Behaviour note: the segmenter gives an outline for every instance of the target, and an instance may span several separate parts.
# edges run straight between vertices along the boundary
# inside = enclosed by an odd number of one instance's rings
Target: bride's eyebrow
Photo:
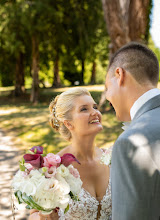
[[[83,107],[88,107],[90,105],[85,104],[87,105],[81,105],[79,108],[79,109]],[[97,106],[97,103],[93,103],[93,106]]]
[[[87,107],[89,105],[83,105],[79,106],[79,109],[83,107]]]

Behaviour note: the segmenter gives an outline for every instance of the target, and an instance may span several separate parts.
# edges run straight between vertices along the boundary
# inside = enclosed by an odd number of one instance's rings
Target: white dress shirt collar
[[[131,119],[132,121],[134,117],[137,112],[142,106],[143,105],[149,100],[154,97],[160,94],[160,90],[156,88],[155,88],[153,89],[152,89],[148,91],[138,98],[134,103],[131,109],[130,108],[130,113]]]

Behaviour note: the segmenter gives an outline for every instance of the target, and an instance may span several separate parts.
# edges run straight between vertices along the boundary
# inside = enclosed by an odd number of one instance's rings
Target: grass
[[[18,148],[23,149],[27,149],[33,146],[40,145],[45,147],[45,152],[57,152],[70,143],[64,140],[59,134],[53,131],[49,124],[49,113],[48,106],[51,100],[58,94],[68,88],[62,88],[60,89],[42,89],[40,93],[40,103],[35,106],[29,103],[29,96],[27,95],[21,99],[16,99],[6,95],[6,90],[4,95],[1,90],[0,102],[2,103],[0,107],[0,126],[3,131],[8,135],[13,136],[13,141]],[[117,121],[114,111],[106,104],[103,107],[102,122],[103,120],[103,128],[102,132],[97,135],[96,140],[96,144],[100,147],[104,147],[111,146],[117,138],[122,131],[121,127],[121,123]],[[90,90],[93,97],[97,103],[99,102],[104,86],[89,86],[86,88]]]

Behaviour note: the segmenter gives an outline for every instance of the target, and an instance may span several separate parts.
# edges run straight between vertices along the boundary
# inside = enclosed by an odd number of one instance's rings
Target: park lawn
[[[0,101],[4,100],[3,101],[0,107],[0,128],[4,131],[6,135],[13,137],[13,141],[15,144],[15,146],[21,149],[27,149],[33,146],[40,145],[44,147],[46,152],[57,152],[70,143],[66,141],[57,133],[50,127],[49,120],[50,115],[49,114],[48,106],[51,100],[58,94],[67,88],[62,88],[60,89],[45,89],[41,90],[40,100],[40,104],[34,105],[30,104],[28,100],[24,100],[18,101],[15,99],[9,99],[1,97]],[[107,147],[112,145],[122,131],[121,127],[122,123],[118,122],[115,116],[115,113],[106,103],[103,107],[102,122],[103,126],[103,130],[97,135],[96,140],[96,145],[99,147]],[[92,87],[87,87],[90,91],[96,102],[98,103],[100,99],[104,86],[94,86]]]

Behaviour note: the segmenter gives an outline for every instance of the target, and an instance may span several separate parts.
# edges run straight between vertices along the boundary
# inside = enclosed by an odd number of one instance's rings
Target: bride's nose
[[[93,116],[98,114],[97,109],[93,109],[91,113],[92,117]]]

